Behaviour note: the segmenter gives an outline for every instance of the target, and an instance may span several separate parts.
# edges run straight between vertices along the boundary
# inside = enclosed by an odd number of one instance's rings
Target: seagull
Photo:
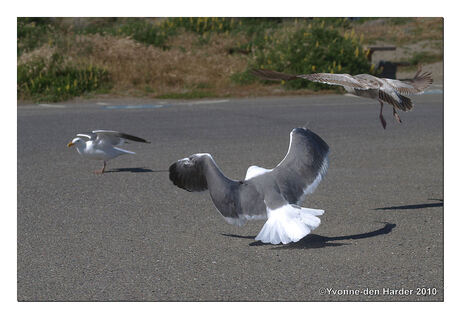
[[[86,133],[78,133],[76,138],[66,145],[69,147],[75,146],[78,153],[84,157],[90,159],[103,161],[103,166],[101,170],[96,170],[95,173],[100,174],[104,173],[108,159],[109,160],[125,154],[135,154],[135,152],[129,151],[118,147],[128,140],[137,141],[135,142],[151,143],[143,139],[135,136],[111,130],[96,130]]]
[[[292,75],[265,69],[251,70],[253,74],[264,80],[292,80],[300,78],[331,85],[338,85],[343,87],[347,92],[357,96],[378,100],[380,104],[380,114],[379,118],[384,129],[386,128],[386,122],[382,114],[384,102],[393,106],[393,117],[401,124],[401,120],[395,108],[404,111],[412,110],[413,106],[411,99],[403,95],[408,95],[421,94],[433,81],[431,73],[425,72],[422,73],[420,66],[413,79],[405,80],[399,80],[384,78],[380,78],[367,74],[359,74],[354,76],[347,74],[319,73],[309,74]]]
[[[206,153],[197,153],[173,163],[169,168],[169,179],[178,187],[192,192],[209,190],[212,201],[220,213],[228,223],[241,226],[249,220],[268,219],[254,240],[273,244],[297,242],[319,226],[320,222],[319,216],[323,214],[324,210],[305,208],[300,206],[307,194],[312,194],[325,175],[328,167],[328,158],[329,148],[324,140],[307,128],[294,128],[290,134],[290,142],[288,152],[282,161],[274,169],[267,169],[256,166],[249,166],[244,181],[237,181],[227,178],[219,168],[210,154]]]

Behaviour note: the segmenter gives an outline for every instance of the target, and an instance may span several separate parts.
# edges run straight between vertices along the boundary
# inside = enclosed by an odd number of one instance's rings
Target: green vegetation
[[[68,43],[65,43],[66,37],[62,37],[63,29],[58,29],[51,18],[18,18],[17,24],[18,32],[18,57],[46,45],[61,49],[62,53],[53,53],[48,57],[37,56],[29,58],[26,63],[18,63],[17,72],[17,90],[18,98],[23,99],[31,99],[37,101],[50,101],[54,102],[64,100],[92,92],[98,92],[110,89],[110,78],[108,72],[102,68],[93,66],[89,63],[79,64],[70,62],[64,55],[68,49]]]
[[[26,51],[30,51],[46,43],[51,40],[54,29],[49,18],[18,18],[17,23],[17,52],[18,56],[19,56]]]
[[[352,74],[374,72],[366,57],[366,53],[361,45],[360,41],[353,32],[347,33],[343,36],[331,26],[326,28],[322,22],[320,25],[310,25],[296,29],[292,32],[281,34],[276,33],[266,35],[265,42],[263,48],[255,51],[255,58],[253,64],[249,67],[258,68],[266,68],[296,74],[314,73],[318,72],[337,73],[348,73]],[[331,89],[331,86],[312,82],[299,79],[286,83],[286,87],[294,89],[304,88],[319,89]]]
[[[89,66],[85,68],[80,68],[62,63],[63,58],[55,53],[48,64],[44,59],[37,59],[30,63],[18,66],[18,97],[31,98],[37,101],[52,101],[54,102],[67,99],[93,91],[97,91],[105,88],[109,88],[109,77],[107,71],[96,67]]]

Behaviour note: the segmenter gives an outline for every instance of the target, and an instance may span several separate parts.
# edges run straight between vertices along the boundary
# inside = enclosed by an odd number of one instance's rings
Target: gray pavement
[[[444,298],[443,265],[443,102],[441,93],[414,97],[415,107],[411,113],[401,113],[402,125],[392,119],[390,106],[384,107],[388,128],[383,131],[378,120],[379,105],[374,101],[339,95],[303,97],[230,99],[211,101],[108,100],[75,102],[47,105],[22,105],[18,107],[18,301],[389,301],[440,301]],[[176,187],[169,181],[167,168],[176,160],[197,152],[210,152],[227,177],[241,180],[250,164],[269,168],[275,166],[286,154],[291,129],[306,124],[329,144],[331,151],[329,172],[313,195],[309,196],[303,206],[325,209],[321,225],[310,235],[296,243],[276,246],[257,243],[254,239],[264,222],[256,221],[239,228],[226,223],[213,206],[208,193],[189,193]],[[66,145],[76,133],[97,128],[118,130],[148,139],[152,144],[129,143],[125,148],[137,152],[136,156],[124,156],[109,162],[108,172],[102,176],[93,175],[92,171],[100,168],[100,162],[86,161]]]

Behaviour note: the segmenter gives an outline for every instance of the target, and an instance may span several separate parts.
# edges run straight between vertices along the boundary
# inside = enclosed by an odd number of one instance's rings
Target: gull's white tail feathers
[[[300,207],[296,205],[291,205],[289,204],[273,210],[268,210],[268,219],[255,239],[266,243],[277,244],[281,243],[286,244],[292,242],[297,242],[319,226],[321,222],[317,216],[324,214],[324,210],[305,208]]]

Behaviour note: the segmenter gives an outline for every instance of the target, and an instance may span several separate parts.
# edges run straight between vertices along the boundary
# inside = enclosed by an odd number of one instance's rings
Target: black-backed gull
[[[320,222],[319,216],[323,214],[324,210],[305,208],[299,206],[307,194],[312,193],[325,175],[328,167],[328,157],[329,147],[318,135],[305,128],[295,128],[290,134],[290,142],[288,151],[284,159],[274,169],[266,169],[255,166],[250,166],[243,181],[237,181],[227,178],[219,168],[210,154],[195,154],[174,163],[169,168],[169,178],[175,185],[188,191],[203,191],[208,189],[213,202],[218,210],[229,224],[243,225],[247,220],[256,219],[268,219],[255,239],[267,243],[277,244],[282,243],[297,242],[319,226]]]

